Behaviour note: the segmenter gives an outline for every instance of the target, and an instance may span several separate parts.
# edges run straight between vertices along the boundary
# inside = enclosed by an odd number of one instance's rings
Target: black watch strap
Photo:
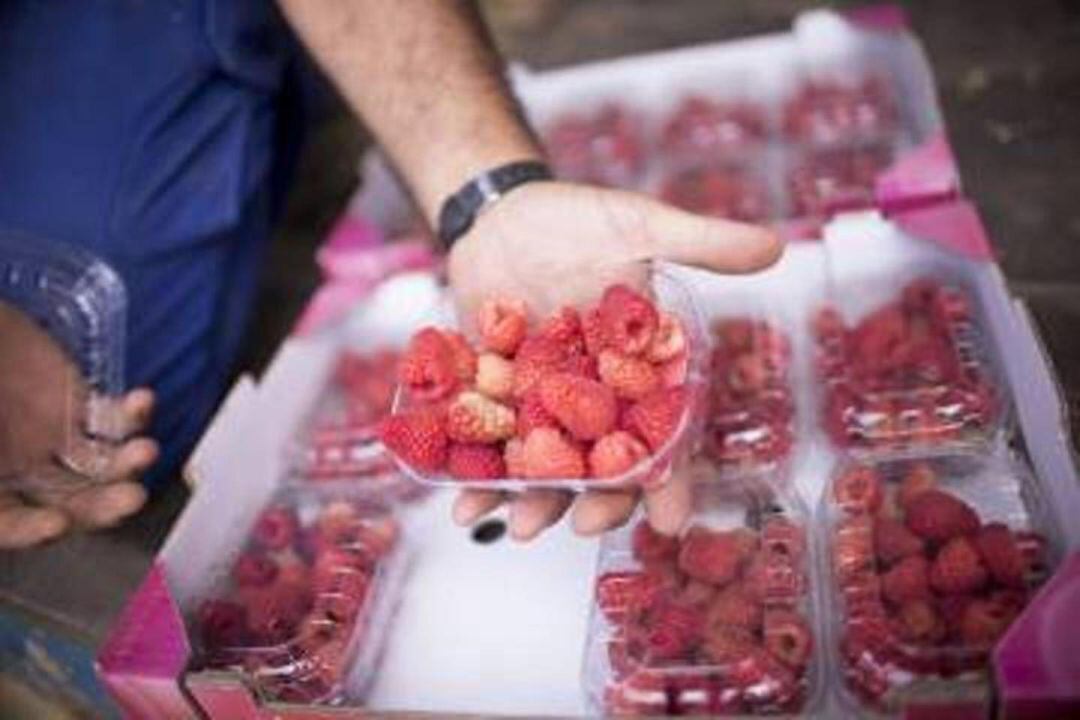
[[[519,161],[500,166],[474,177],[444,202],[438,217],[438,239],[447,251],[452,244],[469,230],[482,210],[513,189],[525,183],[542,180],[551,180],[553,176],[547,164],[539,161]]]

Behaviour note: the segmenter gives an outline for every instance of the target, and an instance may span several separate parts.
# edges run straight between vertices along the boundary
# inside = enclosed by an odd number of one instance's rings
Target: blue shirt
[[[129,301],[127,376],[129,386],[149,385],[159,396],[152,434],[163,443],[163,461],[148,480],[151,484],[163,478],[189,450],[224,389],[248,317],[260,261],[283,184],[281,141],[287,134],[279,108],[293,43],[271,0],[3,0],[0,9],[0,226],[83,246],[112,264],[126,283]]]

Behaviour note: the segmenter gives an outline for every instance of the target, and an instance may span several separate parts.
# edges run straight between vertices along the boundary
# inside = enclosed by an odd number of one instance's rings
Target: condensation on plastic
[[[897,486],[914,465],[925,464],[936,474],[938,488],[963,500],[977,512],[982,523],[1001,522],[1015,532],[1029,533],[1030,550],[1042,559],[1026,573],[1028,598],[1051,573],[1060,556],[1060,535],[1051,518],[1041,486],[1024,463],[1003,448],[988,457],[959,456],[889,461],[866,465],[850,460],[838,461],[821,501],[818,524],[819,542],[823,549],[818,565],[824,614],[829,626],[829,657],[842,702],[848,710],[861,716],[893,715],[906,707],[942,701],[985,701],[989,691],[987,669],[991,647],[967,647],[951,639],[930,648],[897,638],[891,629],[881,637],[880,647],[845,653],[845,630],[855,626],[849,598],[884,609],[884,600],[872,585],[860,592],[858,579],[868,572],[875,574],[881,569],[871,554],[869,567],[839,566],[836,556],[838,533],[845,533],[850,543],[857,528],[850,524],[860,513],[840,507],[833,499],[834,480],[847,470],[861,465],[875,469],[884,481],[884,503],[891,507]],[[873,532],[864,533],[868,551],[873,551]],[[841,581],[841,572],[850,580]]]
[[[96,481],[101,478],[111,447],[121,440],[117,402],[124,389],[126,294],[122,281],[106,263],[79,248],[26,235],[0,231],[0,301],[27,317],[63,351],[71,365],[65,376],[49,379],[67,395],[64,446],[54,449],[53,457],[16,459],[6,463],[16,471],[11,476],[0,478],[0,484],[37,486],[44,483]],[[76,472],[65,472],[61,465]]]
[[[189,618],[195,640],[195,670],[231,671],[241,674],[261,700],[309,704],[331,704],[362,700],[375,674],[398,603],[409,560],[408,541],[390,503],[371,495],[286,488],[278,493],[258,517],[242,550],[222,563],[212,596],[197,603]]]
[[[710,483],[694,485],[694,511],[679,536],[680,546],[690,533],[753,531],[757,545],[734,581],[714,586],[683,574],[678,559],[650,559],[647,565],[634,555],[634,536],[645,519],[639,514],[629,525],[605,535],[600,547],[581,678],[590,716],[630,716],[692,715],[703,716],[795,715],[815,712],[822,704],[826,687],[826,671],[818,617],[813,536],[809,529],[810,515],[797,497],[763,482],[735,487]],[[769,570],[761,576],[763,597],[759,602],[766,624],[774,617],[791,622],[792,615],[802,622],[811,643],[803,665],[787,667],[765,646],[765,627],[740,635],[749,645],[733,659],[718,662],[705,651],[706,638],[723,624],[708,612],[720,594],[736,585],[745,586],[747,569],[756,560]],[[701,638],[688,644],[688,652],[671,661],[648,657],[642,638],[663,630],[650,622],[650,612],[621,607],[614,583],[623,589],[647,576],[662,584],[651,603],[674,602],[701,609]]]
[[[815,353],[823,423],[827,435],[838,448],[860,459],[889,459],[939,454],[984,453],[1000,439],[1009,414],[1008,393],[986,332],[985,314],[977,295],[961,275],[947,267],[922,261],[885,273],[879,272],[851,278],[829,278],[829,303],[810,320],[818,337]],[[836,311],[844,329],[821,334],[828,307]]]
[[[658,309],[672,314],[681,321],[689,346],[686,375],[687,405],[678,426],[664,445],[630,469],[617,476],[605,478],[520,478],[510,477],[476,480],[455,478],[445,474],[424,474],[395,456],[401,470],[419,482],[427,485],[492,490],[519,491],[544,488],[580,491],[591,489],[609,489],[625,487],[652,486],[665,482],[673,465],[692,451],[699,434],[708,344],[699,309],[692,293],[671,271],[654,265],[650,270],[650,291]],[[394,411],[408,407],[407,392],[399,386],[395,401]],[[598,292],[604,286],[600,282]]]

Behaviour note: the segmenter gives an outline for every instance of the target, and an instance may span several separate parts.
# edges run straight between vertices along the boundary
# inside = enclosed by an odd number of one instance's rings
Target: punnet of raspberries
[[[669,161],[695,163],[730,159],[757,149],[767,140],[768,122],[765,108],[747,101],[721,102],[699,95],[690,95],[681,101],[664,123],[659,142],[659,150]]]
[[[748,222],[761,222],[769,219],[772,214],[768,191],[764,179],[747,166],[732,164],[702,164],[674,170],[662,180],[659,190],[661,199],[683,209],[696,213]]]
[[[862,78],[852,78],[850,82],[831,80],[816,80],[805,83],[783,108],[783,129],[788,138],[797,142],[830,145],[891,136],[897,132],[900,118],[897,102],[890,81],[881,75],[869,74]]]
[[[641,120],[630,109],[610,101],[602,105],[594,111],[566,113],[556,118],[543,132],[543,142],[557,174],[565,179],[617,187],[634,187],[645,169],[648,150]]]
[[[833,307],[820,310],[813,319],[813,333],[817,343],[816,364],[824,385],[823,423],[830,438],[840,447],[868,455],[957,450],[984,446],[993,434],[999,415],[999,394],[991,376],[968,295],[957,287],[926,277],[909,282],[896,299],[881,306],[850,327]]]
[[[317,703],[332,701],[339,695],[344,677],[365,643],[373,642],[378,630],[370,625],[384,569],[399,541],[399,524],[390,514],[345,500],[329,500],[301,514],[292,502],[273,503],[259,515],[245,548],[234,561],[221,592],[199,604],[194,617],[201,668],[239,670],[265,697],[288,702]]]
[[[533,484],[590,481],[647,483],[661,477],[689,423],[695,398],[692,368],[693,339],[683,320],[632,288],[621,284],[608,287],[597,304],[580,311],[569,306],[535,322],[523,302],[495,298],[483,304],[476,319],[479,339],[474,344],[455,331],[430,327],[419,330],[406,348],[398,371],[403,397],[396,412],[382,423],[379,434],[386,447],[420,479],[494,485],[501,482]]]
[[[876,178],[892,164],[894,157],[894,147],[890,141],[876,141],[854,145],[843,145],[836,147],[810,148],[791,153],[786,178],[787,188],[794,215],[819,217],[841,211],[873,206]]]
[[[846,687],[862,702],[877,708],[893,709],[912,684],[985,671],[991,649],[1020,613],[1045,572],[1045,541],[1040,534],[982,517],[979,510],[951,491],[946,465],[911,460],[876,466],[853,464],[842,467],[833,479],[828,500],[831,514],[831,559],[834,594],[842,619],[840,650]]]
[[[739,473],[770,468],[789,455],[794,441],[794,410],[790,374],[792,352],[789,337],[773,323],[748,317],[719,318],[712,325],[714,340],[705,413],[705,452],[724,471]]]
[[[591,680],[593,700],[605,714],[629,716],[691,715],[798,714],[810,694],[815,639],[810,619],[806,531],[801,520],[773,508],[755,515],[754,529],[745,524],[721,529],[694,522],[677,538],[660,536],[643,521],[619,536],[619,548],[605,545],[594,593],[594,613],[587,667],[602,668]],[[604,555],[617,561],[604,563]]]

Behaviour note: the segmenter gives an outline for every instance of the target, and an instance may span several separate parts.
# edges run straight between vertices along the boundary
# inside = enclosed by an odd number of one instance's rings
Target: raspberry
[[[324,570],[319,576],[320,581],[314,600],[314,610],[343,624],[351,623],[365,602],[370,588],[371,578],[367,573],[354,568],[334,568],[331,573]]]
[[[618,284],[608,288],[601,299],[599,306],[601,326],[604,339],[607,346],[626,355],[637,356],[645,352],[651,345],[659,323],[657,310],[651,301],[626,285]]]
[[[334,546],[342,546],[355,542],[360,523],[360,519],[354,506],[347,501],[339,500],[328,503],[322,510],[315,524],[316,529],[325,545]]]
[[[241,594],[247,613],[247,624],[249,630],[259,644],[271,645],[281,643],[290,637],[309,608],[311,599],[306,589],[275,583],[264,587],[247,587]]]
[[[907,507],[905,520],[908,528],[917,535],[932,542],[942,543],[954,537],[971,534],[978,530],[980,523],[977,513],[963,501],[944,491],[930,489],[920,493],[911,500]]]
[[[396,545],[400,535],[400,526],[397,520],[391,515],[383,515],[383,516],[367,519],[360,524],[357,535],[357,541],[377,558],[387,555]]]
[[[487,300],[481,305],[478,315],[477,324],[482,343],[488,349],[504,356],[512,356],[525,338],[528,324],[528,309],[522,301],[501,298]]]
[[[239,557],[233,566],[231,575],[235,584],[239,587],[256,587],[268,585],[277,577],[278,567],[274,561],[263,553],[251,552],[246,552]]]
[[[637,571],[613,571],[602,574],[596,582],[596,602],[599,609],[610,622],[617,625],[623,623],[628,617],[635,616],[651,605],[664,587],[662,580],[658,575]]]
[[[677,538],[669,537],[656,532],[647,521],[641,520],[635,527],[632,533],[631,545],[634,558],[643,564],[660,563],[672,563],[676,560],[679,549],[679,542]]]
[[[687,392],[681,388],[657,390],[633,405],[626,411],[624,419],[625,428],[644,440],[651,450],[657,451],[671,438],[680,423],[688,402]]]
[[[567,360],[566,350],[549,339],[538,337],[530,337],[523,342],[514,360],[514,396],[519,398],[524,396],[534,388],[545,375],[557,371],[562,370]]]
[[[524,441],[521,461],[524,472],[524,477],[536,479],[570,479],[584,477],[586,471],[584,458],[580,449],[566,438],[557,429],[547,428],[538,428],[531,431]]]
[[[537,330],[536,335],[552,341],[564,349],[568,355],[584,354],[585,350],[585,342],[582,332],[582,322],[577,310],[571,307],[562,307],[543,322]]]
[[[628,432],[617,431],[606,435],[599,439],[590,450],[588,460],[592,478],[607,478],[616,477],[628,471],[649,455],[648,448]]]
[[[809,659],[813,645],[813,638],[808,624],[801,614],[784,610],[769,610],[764,617],[764,641],[766,649],[776,658],[789,668],[800,670],[805,667]]]
[[[898,611],[897,616],[899,631],[902,638],[909,641],[925,644],[936,644],[942,641],[945,637],[947,630],[945,622],[928,600],[912,600],[903,604]]]
[[[691,579],[687,581],[678,593],[677,598],[679,602],[700,607],[705,607],[709,605],[717,593],[716,588],[709,584],[696,580]],[[675,559],[671,557],[670,562],[674,563]]]
[[[662,599],[647,611],[647,616],[644,621],[645,628],[643,642],[646,662],[666,661],[687,658],[700,637],[703,623],[703,617],[700,611],[695,608],[670,600]]]
[[[657,370],[660,386],[663,388],[676,388],[686,383],[689,370],[689,355],[686,351],[657,366]]]
[[[447,397],[456,389],[459,383],[458,369],[453,350],[445,335],[437,329],[428,326],[416,333],[411,339],[398,366],[398,376],[400,381],[414,398],[423,402],[435,401]]]
[[[932,466],[925,462],[913,463],[904,476],[897,492],[897,505],[902,509],[906,510],[914,498],[926,490],[935,489],[937,485],[937,476]]]
[[[458,380],[466,384],[472,383],[477,373],[477,355],[468,341],[460,332],[452,331],[442,331],[450,351],[451,358]]]
[[[844,319],[836,309],[831,307],[823,307],[815,313],[811,328],[815,340],[821,345],[828,345],[843,340],[845,331]]]
[[[282,584],[291,584],[300,587],[308,587],[310,584],[310,578],[311,574],[306,562],[294,555],[287,555],[282,557],[278,561],[278,569],[276,581]]]
[[[455,443],[450,445],[447,463],[447,472],[453,477],[461,479],[472,479],[476,480],[502,478],[506,473],[506,467],[504,463],[503,456],[498,449],[490,445],[478,444],[463,444]]]
[[[832,491],[834,502],[840,507],[850,512],[860,512],[875,513],[880,507],[883,500],[883,491],[881,479],[877,471],[870,467],[859,465],[855,465],[846,469],[834,482]]]
[[[700,526],[693,526],[687,533],[682,542],[678,560],[679,568],[689,576],[696,579],[717,585],[725,585],[735,579],[748,558],[744,541],[739,535],[731,531],[713,531]]]
[[[223,600],[212,599],[204,601],[199,607],[197,624],[203,643],[209,648],[219,649],[244,646],[247,642],[247,620],[245,607],[239,603]]]
[[[727,384],[736,393],[743,395],[749,395],[762,392],[773,380],[773,371],[767,358],[762,355],[754,353],[746,353],[740,355],[731,361],[727,376]]]
[[[924,551],[924,542],[907,528],[902,522],[888,517],[879,516],[874,518],[874,543],[877,559],[886,566],[890,565],[906,557],[914,555],[921,555]]]
[[[617,418],[617,405],[615,396],[611,389],[598,382],[566,373],[554,373],[545,376],[540,382],[539,388],[542,404],[575,439],[582,440],[595,440],[605,435],[614,428]]]
[[[847,578],[863,570],[872,569],[874,563],[873,522],[868,515],[855,515],[841,519],[834,532],[833,563],[838,579],[842,582]]]
[[[615,392],[618,397],[633,400],[639,400],[658,388],[660,379],[652,364],[645,360],[624,356],[612,350],[606,350],[601,352],[598,358],[598,373],[601,381]]]
[[[930,585],[939,593],[947,595],[972,593],[981,589],[988,581],[988,573],[982,562],[978,551],[971,541],[964,537],[956,537],[947,542],[939,551],[930,570]]]
[[[751,655],[758,648],[753,633],[737,626],[713,624],[708,626],[703,645],[704,653],[714,662],[723,666],[738,662]]]
[[[447,422],[446,433],[452,440],[462,443],[493,443],[513,436],[516,428],[516,416],[511,408],[474,391],[464,391],[453,400],[447,410]]]
[[[575,354],[567,358],[562,365],[562,370],[567,373],[593,380],[599,380],[598,364],[596,358],[583,354]]]
[[[524,462],[524,441],[520,438],[512,438],[506,442],[504,449],[503,456],[507,476],[511,478],[522,478],[526,477],[526,470]]]
[[[688,348],[688,341],[685,330],[679,318],[667,312],[659,311],[657,328],[651,344],[645,353],[645,358],[652,363],[665,363],[686,352]]]
[[[478,391],[492,399],[499,400],[506,400],[512,395],[514,384],[514,367],[512,363],[499,355],[492,353],[483,353],[477,359],[477,366],[475,384]]]
[[[1002,523],[991,523],[981,529],[974,540],[983,562],[996,582],[1007,587],[1025,588],[1026,563],[1009,528]]]
[[[1014,610],[1010,606],[990,600],[975,599],[965,604],[959,626],[959,634],[962,641],[968,645],[975,647],[992,647],[1006,631],[1016,615]]]
[[[730,356],[752,351],[753,349],[754,327],[753,322],[746,318],[723,318],[714,322],[712,330],[719,343],[720,350]]]
[[[517,421],[516,432],[518,436],[524,438],[533,429],[543,427],[558,428],[558,421],[544,408],[538,388],[534,388],[522,397],[517,406]]]
[[[285,549],[294,543],[299,531],[299,524],[294,511],[290,507],[280,506],[274,506],[264,510],[256,522],[252,534],[255,543],[268,550],[276,551]]]
[[[765,552],[759,552],[751,557],[744,571],[742,581],[745,591],[757,601],[769,606],[793,605],[805,591],[805,581],[803,573],[792,564],[776,562],[775,557]]]
[[[435,410],[424,407],[386,417],[380,425],[379,436],[386,447],[404,462],[422,472],[434,472],[440,470],[445,463],[448,443],[448,439],[442,414]]]
[[[931,568],[929,563],[922,555],[914,555],[903,559],[881,577],[882,593],[885,598],[898,607],[909,601],[930,599],[931,595],[928,574]]]
[[[602,322],[599,307],[595,307],[581,314],[581,323],[582,335],[586,352],[591,357],[598,357],[599,353],[604,349],[606,344],[604,339]]]
[[[755,633],[762,627],[762,605],[738,583],[733,583],[716,593],[707,611],[706,622],[708,629],[718,625],[739,627]]]
[[[804,528],[788,519],[781,517],[770,517],[763,525],[761,535],[761,546],[772,564],[797,564],[801,563],[806,547],[806,537]]]

